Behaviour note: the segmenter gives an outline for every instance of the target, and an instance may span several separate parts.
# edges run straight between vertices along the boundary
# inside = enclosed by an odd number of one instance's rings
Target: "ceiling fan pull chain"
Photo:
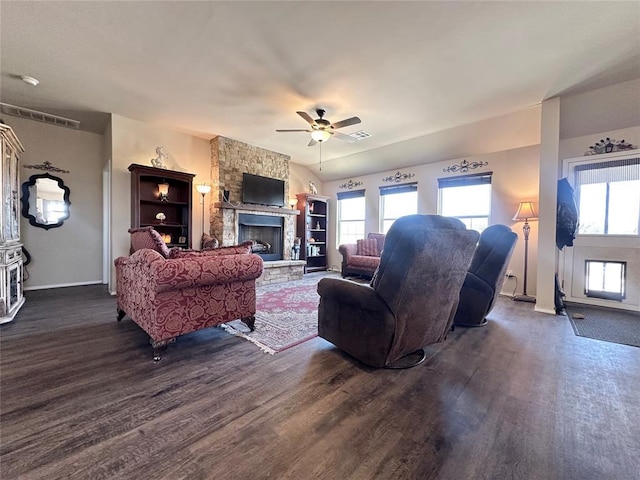
[[[324,142],[320,142],[319,144],[320,152],[320,162],[319,171],[323,170],[322,169],[322,143]]]

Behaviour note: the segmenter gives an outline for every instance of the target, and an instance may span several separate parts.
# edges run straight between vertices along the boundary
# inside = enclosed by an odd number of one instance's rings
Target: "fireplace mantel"
[[[275,214],[286,215],[298,215],[300,212],[296,209],[291,209],[258,205],[250,204],[234,204],[226,202],[217,202],[213,204],[215,208],[221,209],[240,210],[258,212],[267,212]]]

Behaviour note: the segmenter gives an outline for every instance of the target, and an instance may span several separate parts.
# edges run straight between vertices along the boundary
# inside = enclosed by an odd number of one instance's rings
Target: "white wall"
[[[211,157],[209,140],[161,128],[117,115],[112,115],[111,128],[112,148],[111,171],[111,257],[109,263],[112,269],[109,287],[111,292],[115,292],[115,275],[113,262],[117,257],[129,254],[130,236],[127,231],[131,226],[131,189],[129,164],[151,165],[150,160],[156,156],[155,148],[162,145],[169,157],[168,164],[169,169],[195,174],[193,191],[192,232],[192,247],[198,246],[202,233],[202,212],[205,208],[205,219],[209,217],[209,199],[202,205],[201,196],[194,187],[200,183],[211,183],[210,173]]]
[[[559,262],[558,269],[560,281],[568,301],[591,304],[640,311],[640,238],[630,236],[615,236],[597,235],[595,236],[579,236],[575,241],[573,247],[565,247],[559,256]],[[627,265],[626,289],[627,295],[621,302],[589,298],[584,293],[584,276],[585,260],[599,260],[625,261]],[[597,141],[607,137],[618,140],[624,140],[640,147],[640,126],[614,130],[584,136],[560,140],[560,157],[563,165],[570,159],[581,159],[596,160],[600,155],[583,156],[584,152]],[[573,179],[569,175],[568,179],[573,187]],[[616,156],[611,154],[606,157]]]
[[[557,268],[568,300],[585,302],[640,311],[640,239],[636,237],[616,237],[598,236],[577,238],[574,247],[566,247],[558,257]],[[640,78],[630,81],[583,93],[560,98],[560,122],[558,166],[559,178],[563,176],[562,169],[564,160],[583,156],[595,142],[608,137],[619,141],[623,140],[640,147]],[[584,295],[583,277],[584,273],[584,262],[585,258],[627,261],[627,297],[623,302],[589,299]],[[549,277],[554,272],[548,272]]]
[[[524,245],[522,231],[523,223],[512,220],[520,201],[533,201],[537,206],[539,146],[532,146],[477,156],[464,157],[469,161],[488,162],[487,166],[472,170],[466,173],[492,172],[492,201],[491,224],[504,224],[512,228],[518,235],[519,239],[509,266],[518,278],[518,287],[516,293],[521,292],[524,266]],[[401,173],[411,173],[415,175],[406,182],[418,182],[418,214],[437,214],[438,178],[460,176],[464,173],[444,173],[443,169],[451,165],[459,164],[464,158],[459,158],[401,169]],[[382,173],[351,178],[364,184],[357,189],[365,188],[366,214],[365,232],[379,232],[380,217],[379,212],[379,186],[390,185],[382,181],[383,177],[396,173],[397,169]],[[339,185],[350,179],[337,180],[323,184],[323,194],[330,196],[330,210],[332,229],[329,238],[329,267],[339,270],[341,262],[341,256],[337,249],[336,240],[337,226],[336,197],[338,192],[347,190],[340,189]],[[536,276],[537,242],[538,230],[536,221],[532,221],[529,242],[529,275],[528,294],[535,295],[536,290],[535,280]],[[515,279],[506,281],[503,290],[511,295],[516,287]]]
[[[25,165],[38,164],[48,161],[57,167],[66,170],[71,173],[49,173],[60,178],[70,190],[70,216],[60,227],[47,230],[30,225],[26,218],[21,217],[21,236],[23,244],[32,256],[32,261],[26,268],[28,275],[24,285],[26,290],[96,283],[102,282],[102,166],[104,143],[103,135],[61,127],[15,117],[6,117],[5,121],[11,126],[25,147],[25,151],[20,158],[20,182],[28,181],[31,175],[44,173],[44,171],[24,168]]]
[[[290,162],[289,165],[290,171],[289,186],[289,190],[290,201],[296,202],[297,200],[296,195],[300,193],[309,193],[309,181],[313,182],[317,189],[320,195],[324,195],[323,190],[324,188],[322,183],[318,177],[313,173],[311,169],[301,165],[295,164]],[[300,236],[300,232],[298,232],[296,236]]]

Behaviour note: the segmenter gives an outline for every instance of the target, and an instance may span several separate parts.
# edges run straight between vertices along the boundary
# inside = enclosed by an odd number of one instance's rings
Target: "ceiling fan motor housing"
[[[323,129],[328,127],[330,126],[330,122],[324,119],[323,116],[326,114],[325,110],[321,109],[317,109],[316,112],[319,118],[318,117],[315,121],[318,127]]]

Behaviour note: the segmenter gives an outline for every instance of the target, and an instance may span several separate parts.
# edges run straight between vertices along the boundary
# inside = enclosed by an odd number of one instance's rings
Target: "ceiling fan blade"
[[[301,129],[276,129],[276,132],[311,132],[311,130]]]
[[[312,126],[315,126],[316,124],[315,122],[310,115],[303,111],[297,111],[296,113],[301,116],[304,120]]]
[[[331,124],[331,127],[334,129],[342,128],[343,127],[357,124],[361,123],[361,121],[359,117],[352,117],[347,119]]]
[[[339,132],[335,132],[330,130],[328,130],[331,135],[332,135],[339,139],[350,143],[354,143],[358,140],[354,138],[349,135],[346,135]]]
[[[309,147],[316,145],[318,142],[315,140],[313,139],[312,138],[308,144]]]

